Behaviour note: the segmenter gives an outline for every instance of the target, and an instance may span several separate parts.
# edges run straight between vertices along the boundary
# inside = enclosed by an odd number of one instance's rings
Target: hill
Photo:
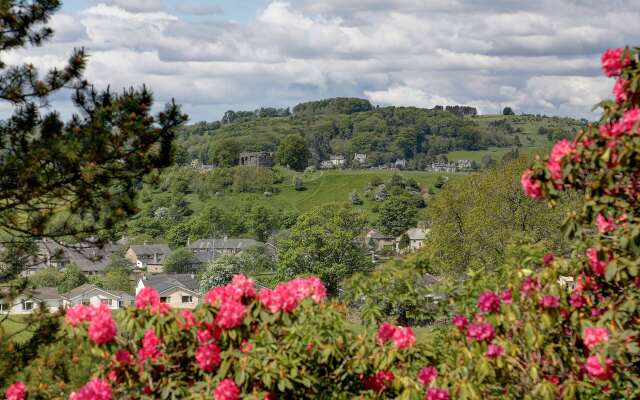
[[[406,159],[410,169],[422,169],[430,163],[446,156],[453,160],[463,158],[481,161],[485,155],[500,157],[515,148],[527,153],[550,146],[557,138],[573,136],[588,121],[535,115],[478,115],[472,107],[455,106],[430,109],[411,107],[374,107],[366,99],[337,98],[298,104],[292,112],[288,109],[264,108],[253,111],[228,111],[221,121],[196,123],[183,128],[179,136],[178,162],[185,164],[196,158],[204,163],[230,166],[236,164],[241,151],[276,151],[279,143],[288,135],[295,134],[303,138],[311,154],[310,165],[317,165],[332,154],[343,154],[349,161],[354,153],[366,153],[370,164],[375,166],[391,163],[398,159]]]

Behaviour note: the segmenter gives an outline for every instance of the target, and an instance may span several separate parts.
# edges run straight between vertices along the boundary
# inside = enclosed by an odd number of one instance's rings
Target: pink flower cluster
[[[216,324],[221,328],[226,330],[235,328],[241,325],[246,314],[246,309],[245,305],[238,301],[228,300],[223,302],[219,309],[215,319]]]
[[[468,321],[466,317],[462,315],[456,315],[453,319],[453,323],[458,329],[462,330],[466,329],[467,325],[468,325]]]
[[[142,309],[151,309],[155,313],[167,314],[170,310],[169,304],[160,302],[160,298],[158,292],[153,288],[149,287],[145,287],[136,295],[135,304],[137,308]]]
[[[72,326],[76,327],[85,321],[89,321],[88,335],[91,341],[97,344],[105,344],[111,342],[117,334],[117,325],[113,319],[111,310],[107,305],[103,304],[94,307],[78,304],[67,310],[65,317],[66,322]]]
[[[214,400],[236,400],[240,398],[240,390],[232,379],[227,378],[221,381],[217,386],[214,391]]]
[[[640,113],[640,108],[636,107],[625,112],[621,120],[616,123],[612,125],[608,133],[612,137],[618,137],[624,134],[635,134],[639,133]]]
[[[488,347],[485,353],[485,354],[488,358],[492,358],[494,359],[499,357],[503,355],[504,353],[504,349],[500,346],[496,344],[492,343],[488,346]]]
[[[23,400],[26,398],[27,390],[26,385],[22,382],[16,382],[9,386],[5,394],[5,400]]]
[[[439,388],[430,388],[427,392],[425,399],[426,400],[449,400],[450,398],[449,392],[447,389]]]
[[[547,168],[551,174],[551,179],[555,182],[558,187],[562,182],[562,161],[564,157],[574,152],[575,150],[575,144],[565,139],[563,139],[555,144],[551,151],[547,164]]]
[[[559,307],[560,305],[560,299],[558,296],[550,295],[544,295],[540,302],[541,307],[545,309],[554,309]]]
[[[160,357],[161,354],[159,350],[159,347],[161,343],[159,339],[155,334],[153,329],[149,328],[146,332],[142,340],[142,347],[138,351],[138,361],[143,362],[149,359],[155,360]]]
[[[406,327],[396,326],[390,323],[386,322],[379,327],[377,335],[377,342],[381,345],[391,340],[394,342],[394,346],[399,349],[403,349],[411,347],[416,343],[416,337],[411,327]]]
[[[69,400],[112,400],[112,389],[110,385],[105,381],[100,379],[93,379],[84,386],[77,391],[72,393],[69,398]]]
[[[196,351],[196,355],[195,356],[197,364],[206,372],[210,372],[214,370],[220,364],[221,360],[220,354],[221,352],[220,348],[214,343],[210,343],[208,344],[200,345]]]
[[[423,385],[428,386],[437,378],[438,374],[437,369],[433,367],[426,367],[421,369],[418,375],[418,379]]]
[[[607,380],[611,378],[613,372],[611,367],[613,363],[609,358],[605,359],[605,365],[602,364],[597,356],[589,356],[585,364],[585,368],[588,374],[592,377],[596,379],[603,380]]]
[[[583,341],[587,348],[591,350],[592,348],[596,346],[602,342],[608,341],[609,337],[608,331],[606,328],[590,327],[586,327],[583,333]]]
[[[540,288],[540,283],[534,278],[530,277],[526,277],[523,281],[521,285],[521,294],[525,297],[526,297],[532,293]]]
[[[629,54],[624,48],[611,48],[604,52],[601,58],[602,67],[604,74],[608,77],[620,76],[623,68],[631,64],[631,60]]]
[[[483,312],[487,313],[498,312],[500,311],[501,303],[500,297],[495,292],[487,291],[480,294],[478,301],[478,308]]]
[[[533,199],[537,200],[541,200],[545,197],[542,191],[541,183],[533,178],[534,172],[530,169],[523,171],[520,182],[526,195]]]
[[[591,266],[593,273],[597,276],[603,276],[606,270],[607,262],[599,259],[598,252],[595,248],[588,248],[585,255],[589,258]]]
[[[363,381],[363,384],[366,390],[371,390],[375,392],[380,393],[387,389],[389,384],[395,379],[394,375],[391,371],[381,370],[383,371],[378,371],[375,375],[366,377]]]
[[[326,289],[318,277],[311,277],[309,278],[298,278],[286,283],[280,284],[273,290],[266,288],[261,290],[258,297],[263,306],[273,313],[280,311],[291,312],[296,308],[300,301],[306,298],[311,298],[318,303],[326,298]]]
[[[599,234],[600,233],[604,234],[613,231],[617,228],[617,226],[613,218],[607,218],[602,215],[603,214],[598,214],[596,221]]]
[[[613,93],[615,97],[617,103],[622,103],[627,100],[629,95],[628,91],[630,81],[620,78],[616,82],[613,89]]]
[[[495,337],[495,332],[493,326],[489,323],[475,323],[469,325],[467,329],[467,338],[478,341],[485,341],[490,342]]]

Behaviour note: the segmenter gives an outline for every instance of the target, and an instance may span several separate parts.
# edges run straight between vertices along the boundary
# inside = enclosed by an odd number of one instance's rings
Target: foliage
[[[277,274],[280,280],[285,280],[304,275],[316,275],[323,281],[330,293],[335,294],[341,281],[355,272],[366,270],[370,267],[370,262],[361,244],[364,227],[366,220],[362,214],[346,206],[333,205],[335,206],[318,208],[300,216],[296,224],[292,227],[290,235],[284,240],[279,243],[279,250],[277,268]]]
[[[29,283],[36,288],[47,287],[56,287],[61,284],[64,278],[63,274],[55,269],[51,268],[45,268],[36,272],[28,277]]]
[[[279,164],[300,172],[308,166],[309,151],[305,142],[299,135],[288,135],[278,147],[276,154],[276,159]]]
[[[241,258],[233,255],[226,255],[218,258],[209,264],[204,272],[200,276],[200,288],[201,292],[205,292],[214,287],[222,286],[230,283],[234,275],[243,272],[243,264]]]
[[[168,255],[164,261],[163,268],[164,273],[187,273],[193,271],[195,266],[198,262],[197,258],[193,254],[190,249],[184,248],[178,248],[173,251]]]
[[[114,268],[105,272],[104,275],[99,277],[95,284],[100,287],[110,290],[121,292],[126,292],[128,293],[132,291],[133,287],[130,276],[130,272],[126,269],[120,268]]]
[[[505,107],[503,110],[502,114],[506,116],[507,115],[515,115],[515,113],[512,109],[511,107]]]
[[[418,211],[415,205],[415,201],[410,196],[404,195],[395,195],[390,197],[380,206],[378,224],[379,228],[385,233],[397,236],[401,234],[411,227],[415,227],[417,223],[417,217]]]
[[[87,278],[77,265],[73,263],[65,266],[62,276],[62,280],[58,286],[59,293],[65,293],[75,288],[87,283]]]

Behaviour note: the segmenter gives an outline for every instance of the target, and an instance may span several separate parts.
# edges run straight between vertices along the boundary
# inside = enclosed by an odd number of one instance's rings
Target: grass
[[[6,336],[10,336],[13,341],[17,343],[21,343],[27,341],[34,333],[25,329],[27,326],[26,320],[27,322],[28,315],[10,315],[5,319],[4,314],[1,318],[3,319],[1,327],[2,329],[2,335]]]

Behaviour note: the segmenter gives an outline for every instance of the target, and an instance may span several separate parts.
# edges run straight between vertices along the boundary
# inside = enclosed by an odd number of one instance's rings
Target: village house
[[[323,169],[343,168],[346,164],[346,158],[342,155],[330,155],[330,156],[329,160],[325,160],[320,163],[320,168]]]
[[[407,161],[404,159],[397,159],[394,164],[394,168],[402,169],[406,169],[407,165]]]
[[[71,264],[76,264],[84,274],[89,276],[102,274],[104,269],[108,265],[110,257],[122,246],[116,243],[107,243],[101,248],[89,243],[85,243],[63,246],[55,242],[48,240],[37,241],[38,250],[38,254],[30,260],[21,273],[22,276],[29,276],[42,269],[50,268],[58,270],[62,270],[67,266]]]
[[[273,154],[265,151],[259,152],[244,152],[240,153],[239,158],[239,163],[241,166],[270,168],[274,165]]]
[[[355,153],[354,156],[353,160],[355,163],[362,164],[366,163],[367,157],[367,155],[362,153]]]
[[[198,259],[209,262],[220,256],[227,255],[236,255],[238,254],[248,247],[263,244],[253,239],[239,238],[228,238],[226,237],[221,239],[201,239],[188,244],[187,246]]]
[[[134,297],[127,293],[126,292],[103,289],[91,284],[84,284],[61,295],[62,305],[66,308],[72,307],[78,304],[97,306],[101,304],[105,304],[112,309],[121,309],[130,306],[134,303]]]
[[[141,245],[131,245],[125,255],[125,258],[130,261],[134,265],[136,269],[153,273],[159,273],[163,272],[163,267],[165,259],[171,252],[170,248],[165,244],[145,244]]]
[[[384,234],[377,230],[371,229],[365,236],[365,244],[377,252],[382,251],[386,249],[395,249],[396,245],[396,238],[393,236]]]
[[[455,163],[458,170],[471,170],[473,166],[471,160],[463,159],[459,160],[458,159]]]
[[[148,275],[144,274],[138,281],[136,288],[136,295],[144,288],[150,287],[155,289],[159,294],[161,302],[169,304],[173,308],[186,308],[193,309],[199,304],[201,297],[198,282],[193,274],[168,274]]]
[[[41,307],[51,312],[56,312],[62,305],[61,298],[56,287],[45,287],[37,289],[29,290],[22,293],[14,300],[12,304],[6,303],[4,299],[0,299],[0,314],[11,314],[15,315],[20,314],[29,314],[41,308]]]
[[[430,229],[415,228],[411,228],[402,235],[396,238],[396,252],[411,252],[419,249],[423,247],[425,241]],[[407,235],[409,240],[407,248],[402,249],[400,248],[400,244],[403,236]]]
[[[452,163],[437,162],[433,162],[427,169],[427,170],[437,172],[456,172],[458,168],[456,164]]]

